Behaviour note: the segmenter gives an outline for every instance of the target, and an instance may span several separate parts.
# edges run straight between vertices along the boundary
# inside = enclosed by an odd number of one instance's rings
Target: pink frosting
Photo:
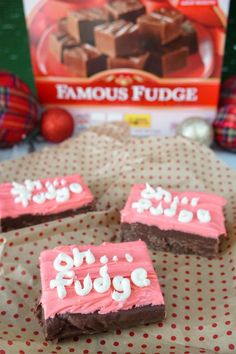
[[[187,233],[191,233],[207,237],[217,238],[221,235],[226,235],[226,231],[224,221],[223,207],[227,202],[225,198],[212,194],[201,192],[182,192],[170,191],[172,195],[172,201],[175,196],[178,196],[180,200],[184,197],[186,197],[191,201],[192,198],[199,198],[197,205],[192,207],[190,203],[186,205],[178,204],[176,215],[172,217],[169,217],[163,214],[161,215],[152,215],[148,209],[141,213],[138,213],[136,209],[132,207],[132,203],[137,201],[142,198],[141,191],[145,189],[145,184],[138,184],[133,186],[125,206],[121,213],[121,223],[139,223],[156,226],[163,230],[173,230],[182,231]],[[211,215],[211,221],[206,223],[199,222],[196,213],[198,209],[204,209],[209,211]],[[183,209],[193,212],[193,218],[191,222],[183,223],[178,220],[179,211]],[[151,199],[154,207],[158,207],[159,201]],[[171,203],[166,203],[162,201],[163,208],[169,208]]]
[[[53,317],[56,314],[62,314],[67,312],[87,314],[97,311],[101,314],[105,314],[111,312],[115,312],[121,309],[126,310],[134,306],[153,305],[159,305],[164,303],[157,276],[152,264],[146,245],[142,240],[133,242],[115,243],[104,243],[99,246],[80,246],[74,245],[58,247],[52,250],[43,251],[40,256],[40,265],[42,292],[41,302],[44,312],[45,318]],[[58,298],[57,292],[56,288],[50,290],[50,280],[54,279],[57,273],[53,266],[53,262],[57,255],[62,252],[72,256],[72,248],[77,247],[82,252],[90,249],[95,257],[95,263],[89,265],[85,262],[79,267],[73,267],[72,269],[75,273],[75,278],[81,280],[85,278],[88,272],[92,280],[99,277],[99,269],[104,265],[100,263],[100,257],[106,255],[108,258],[108,274],[112,280],[117,274],[130,279],[131,273],[134,269],[141,267],[145,268],[147,272],[147,277],[151,282],[149,286],[145,287],[138,287],[131,283],[131,296],[123,302],[118,302],[112,299],[113,286],[111,285],[110,289],[104,293],[98,293],[93,289],[87,296],[78,296],[74,289],[74,283],[70,286],[66,286],[67,294],[63,299]],[[133,258],[133,262],[128,262],[125,257],[125,253],[129,253]],[[112,261],[113,256],[117,256],[119,261]]]
[[[84,182],[81,176],[77,174],[73,175],[54,178],[40,179],[40,181],[42,184],[42,189],[33,191],[33,195],[46,191],[45,182],[47,181],[52,182],[55,180],[62,181],[63,179],[66,183],[64,187],[68,187],[72,183],[79,183],[82,188],[82,193],[70,193],[70,199],[64,202],[58,202],[54,199],[50,200],[46,200],[43,204],[38,204],[30,200],[28,206],[24,207],[21,203],[15,203],[14,200],[15,196],[11,194],[11,190],[13,187],[12,183],[7,183],[0,185],[0,218],[11,217],[15,217],[26,214],[52,214],[64,211],[70,209],[74,209],[82,207],[92,202],[94,198],[89,189]],[[60,185],[61,186],[55,188],[61,188],[64,186]]]

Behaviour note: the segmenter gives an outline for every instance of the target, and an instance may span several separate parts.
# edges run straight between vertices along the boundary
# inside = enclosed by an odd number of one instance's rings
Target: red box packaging
[[[60,106],[70,111],[74,117],[77,131],[92,125],[112,121],[127,121],[131,126],[133,135],[143,136],[156,134],[165,135],[175,134],[176,127],[182,120],[194,116],[202,117],[210,121],[214,119],[218,102],[220,78],[224,48],[229,0],[86,0],[69,1],[57,0],[37,0],[33,2],[23,0],[29,34],[32,62],[39,99],[46,107]]]

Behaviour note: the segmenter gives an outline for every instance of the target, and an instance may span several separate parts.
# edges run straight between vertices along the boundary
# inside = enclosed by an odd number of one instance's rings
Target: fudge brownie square
[[[160,251],[167,251],[179,254],[193,254],[208,257],[215,257],[219,252],[219,245],[221,240],[226,234],[224,219],[223,207],[226,203],[226,199],[213,194],[200,192],[178,192],[161,188],[160,186],[156,188],[147,184],[136,184],[132,188],[125,206],[121,212],[121,232],[122,240],[129,241],[141,239],[146,242],[150,247]]]
[[[107,63],[108,69],[128,68],[142,70],[144,70],[150,54],[148,53],[143,53],[145,54],[138,55],[134,57],[108,57],[107,59]]]
[[[189,50],[187,46],[177,45],[172,43],[162,47],[159,51],[151,52],[146,62],[145,66],[145,70],[154,74],[161,77],[165,77],[174,72],[178,70],[182,69],[186,67],[188,63]]]
[[[138,26],[132,22],[128,22],[124,20],[118,20],[111,23],[104,24],[95,28],[95,40],[96,46],[99,50],[101,52],[112,57],[118,57],[136,55],[141,52]]]
[[[133,22],[136,22],[136,19],[140,16],[146,13],[146,11],[145,7],[140,0],[111,0],[104,6],[107,10],[111,21],[115,20],[122,19]]]
[[[94,27],[104,23],[107,21],[107,13],[105,9],[101,8],[92,8],[88,9],[83,9],[78,12],[74,11],[70,12],[68,16],[67,26],[67,30],[69,34],[79,42],[84,43],[94,44]]]
[[[41,295],[36,310],[36,314],[42,326],[46,340],[58,341],[65,338],[86,334],[90,334],[139,325],[163,321],[165,317],[165,306],[157,275],[154,269],[145,243],[140,240],[135,242],[119,243],[104,243],[98,246],[89,245],[85,246],[77,245],[61,246],[50,250],[43,251],[40,256]]]
[[[50,221],[87,212],[94,209],[94,197],[80,175],[76,174],[60,177],[34,180],[26,179],[23,183],[13,182],[0,185],[0,231],[4,232]]]
[[[57,60],[62,63],[64,62],[64,50],[68,48],[72,48],[77,46],[78,44],[74,39],[68,36],[65,32],[59,31],[57,32],[52,32],[49,37],[49,48],[50,52],[54,55]]]
[[[164,45],[169,43],[180,36],[182,31],[181,25],[184,19],[183,14],[176,10],[170,9],[161,8],[153,12],[141,16],[136,20],[139,26],[139,30],[141,35],[143,39],[152,50],[157,46]]]
[[[69,49],[64,51],[64,62],[69,68],[72,71],[81,77],[88,77],[93,75],[106,69],[107,65],[106,64],[106,56],[102,54],[94,47],[88,44],[83,44],[79,47]]]

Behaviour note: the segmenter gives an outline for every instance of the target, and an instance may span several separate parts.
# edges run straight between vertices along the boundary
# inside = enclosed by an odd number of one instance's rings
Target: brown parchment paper
[[[140,139],[130,138],[127,126],[120,124],[111,124],[101,128],[94,128],[56,147],[15,160],[0,164],[0,182],[63,175],[77,172],[82,174],[97,199],[97,211],[87,214],[2,234],[0,240],[0,353],[95,353],[159,353],[163,354],[228,353],[236,353],[236,273],[235,269],[236,257],[236,174],[217,159],[212,151],[204,147],[180,138],[152,138]],[[208,259],[197,257],[150,251],[161,285],[165,297],[167,317],[165,322],[97,335],[75,338],[56,344],[45,342],[39,325],[32,311],[40,290],[38,259],[40,253],[43,249],[71,243],[99,243],[112,240],[116,242],[120,241],[119,211],[124,204],[132,184],[143,181],[180,190],[188,189],[218,193],[229,199],[226,211],[228,238],[223,244],[219,259]]]

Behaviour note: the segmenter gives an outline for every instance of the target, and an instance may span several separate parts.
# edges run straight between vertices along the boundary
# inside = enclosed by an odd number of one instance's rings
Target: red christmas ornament
[[[43,137],[47,140],[51,142],[58,143],[63,141],[70,137],[72,135],[74,128],[74,121],[72,117],[66,110],[59,108],[51,108],[47,110],[42,114],[41,127],[41,133]]]
[[[218,144],[222,147],[229,150],[236,151],[236,105],[230,105],[223,107],[219,110],[218,115],[214,122],[213,121],[213,125],[215,132],[215,139]]]
[[[0,73],[0,148],[6,148],[22,141],[27,135],[33,131],[36,126],[39,113],[39,105],[28,86],[14,74],[3,71],[2,70]]]

